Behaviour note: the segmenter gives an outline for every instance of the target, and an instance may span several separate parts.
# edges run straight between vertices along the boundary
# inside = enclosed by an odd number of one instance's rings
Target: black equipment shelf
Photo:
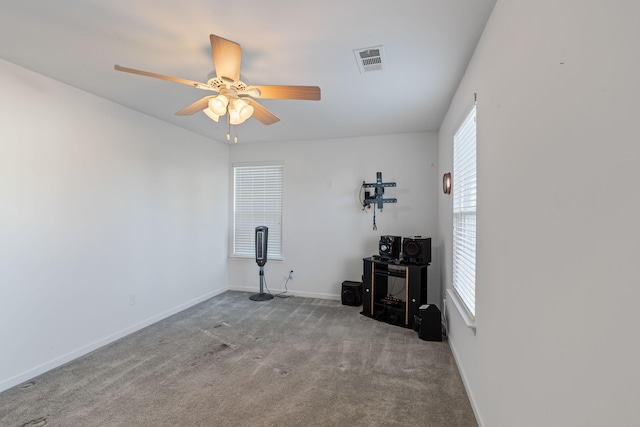
[[[376,275],[385,276],[402,277],[403,278],[405,277],[405,273],[404,271],[396,270],[375,270],[374,274]]]
[[[363,258],[363,309],[361,313],[368,317],[388,323],[409,328],[413,328],[414,317],[418,312],[419,307],[427,302],[427,265],[405,264],[392,261],[388,261],[373,257]],[[405,278],[404,298],[389,298],[388,291],[388,277]]]

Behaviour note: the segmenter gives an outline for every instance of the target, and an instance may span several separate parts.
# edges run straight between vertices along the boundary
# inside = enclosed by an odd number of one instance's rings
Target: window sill
[[[452,301],[457,310],[460,314],[467,327],[468,327],[472,330],[474,335],[476,335],[476,325],[475,318],[469,313],[464,304],[457,294],[454,290],[447,288],[447,295],[449,300]]]
[[[232,255],[228,257],[230,258],[228,259],[235,261],[246,261],[255,262],[255,257],[250,257],[234,255]],[[268,258],[268,262],[282,262],[284,258]]]

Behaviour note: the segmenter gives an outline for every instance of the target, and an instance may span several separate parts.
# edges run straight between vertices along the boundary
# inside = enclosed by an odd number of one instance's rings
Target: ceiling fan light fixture
[[[227,107],[229,103],[228,99],[225,95],[221,94],[214,98],[210,99],[208,104],[212,112],[219,116],[225,115]]]
[[[230,105],[228,110],[229,118],[229,123],[232,125],[237,125],[241,123],[242,123],[242,121],[239,112],[232,106],[234,105]]]
[[[234,105],[234,109],[238,114],[240,122],[241,123],[245,121],[252,116],[254,111],[254,107],[242,99],[238,98],[238,99],[234,100],[233,105]]]
[[[218,122],[220,116],[216,114],[208,107],[202,110],[209,118],[210,118],[216,122]]]

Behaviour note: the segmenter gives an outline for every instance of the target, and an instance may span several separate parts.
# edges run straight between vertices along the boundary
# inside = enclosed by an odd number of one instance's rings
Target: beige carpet
[[[429,426],[475,426],[476,422],[448,344],[420,340],[413,330],[390,325],[361,316],[359,307],[342,306],[340,302],[299,297],[258,302],[249,300],[250,293],[230,291],[211,299],[0,394],[0,426]]]

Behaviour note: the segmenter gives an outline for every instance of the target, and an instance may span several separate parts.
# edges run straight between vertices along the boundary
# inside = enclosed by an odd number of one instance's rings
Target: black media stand
[[[414,315],[418,313],[419,307],[427,302],[427,270],[428,264],[422,265],[406,264],[371,257],[363,259],[363,310],[361,314],[371,318],[399,326],[413,328]],[[388,277],[397,277],[404,278],[405,283],[404,290],[404,297],[396,296],[392,297],[388,295]]]

